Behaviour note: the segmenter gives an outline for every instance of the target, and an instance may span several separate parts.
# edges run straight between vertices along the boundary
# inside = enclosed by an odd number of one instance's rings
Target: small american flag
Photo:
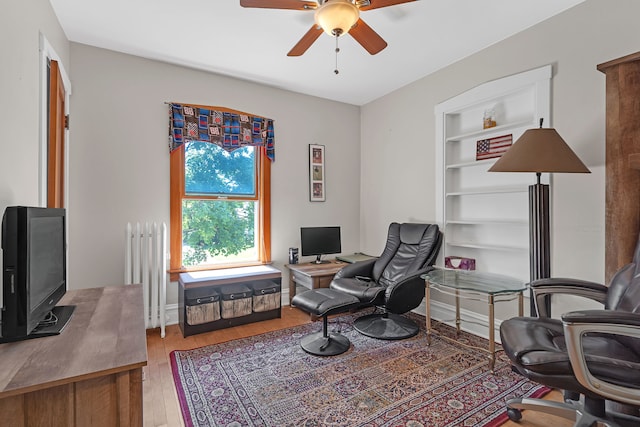
[[[507,151],[512,144],[512,134],[477,141],[476,160],[481,160],[499,157]]]

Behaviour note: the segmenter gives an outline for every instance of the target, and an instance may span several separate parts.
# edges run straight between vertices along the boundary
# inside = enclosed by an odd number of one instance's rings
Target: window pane
[[[257,202],[249,201],[209,200],[183,200],[182,206],[183,228],[183,265],[187,266],[253,261],[258,260],[256,229],[256,222]]]
[[[251,146],[244,147],[228,152],[215,144],[203,142],[188,142],[185,147],[185,192],[189,195],[219,195],[252,196],[256,195],[255,180],[256,172],[255,149]]]

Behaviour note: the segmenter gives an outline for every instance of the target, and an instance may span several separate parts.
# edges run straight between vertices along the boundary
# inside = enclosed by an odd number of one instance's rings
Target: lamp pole
[[[530,267],[530,280],[532,281],[550,277],[550,254],[549,185],[540,183],[541,176],[541,172],[536,172],[537,184],[529,186],[529,219]],[[541,314],[550,316],[551,310],[551,301],[549,296],[545,296],[544,303]],[[535,302],[532,291],[530,291],[530,310],[531,316],[536,316],[536,311]]]

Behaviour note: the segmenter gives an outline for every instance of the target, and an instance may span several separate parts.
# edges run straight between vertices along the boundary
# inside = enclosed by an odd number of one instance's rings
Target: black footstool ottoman
[[[292,305],[301,309],[309,313],[323,318],[323,331],[305,336],[301,341],[301,345],[302,349],[311,354],[321,356],[333,356],[343,353],[348,350],[350,346],[350,342],[348,338],[338,333],[328,333],[328,322],[327,317],[332,314],[345,312],[355,307],[359,304],[359,299],[354,296],[327,288],[314,289],[295,295],[292,301]]]

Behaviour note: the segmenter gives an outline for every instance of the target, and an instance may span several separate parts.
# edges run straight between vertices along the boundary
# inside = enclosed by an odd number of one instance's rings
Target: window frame
[[[176,281],[180,273],[193,271],[214,270],[226,268],[266,264],[271,262],[271,231],[270,224],[271,202],[270,198],[271,178],[271,161],[266,154],[266,146],[256,146],[255,152],[257,156],[256,187],[257,197],[241,197],[202,195],[187,195],[185,191],[185,143],[170,153],[170,263],[169,268],[170,280]],[[184,199],[197,200],[257,200],[258,204],[258,260],[254,262],[248,262],[228,264],[205,265],[194,267],[183,267],[182,262],[182,203]],[[247,115],[247,113],[216,107],[199,106],[195,105],[196,107]]]

